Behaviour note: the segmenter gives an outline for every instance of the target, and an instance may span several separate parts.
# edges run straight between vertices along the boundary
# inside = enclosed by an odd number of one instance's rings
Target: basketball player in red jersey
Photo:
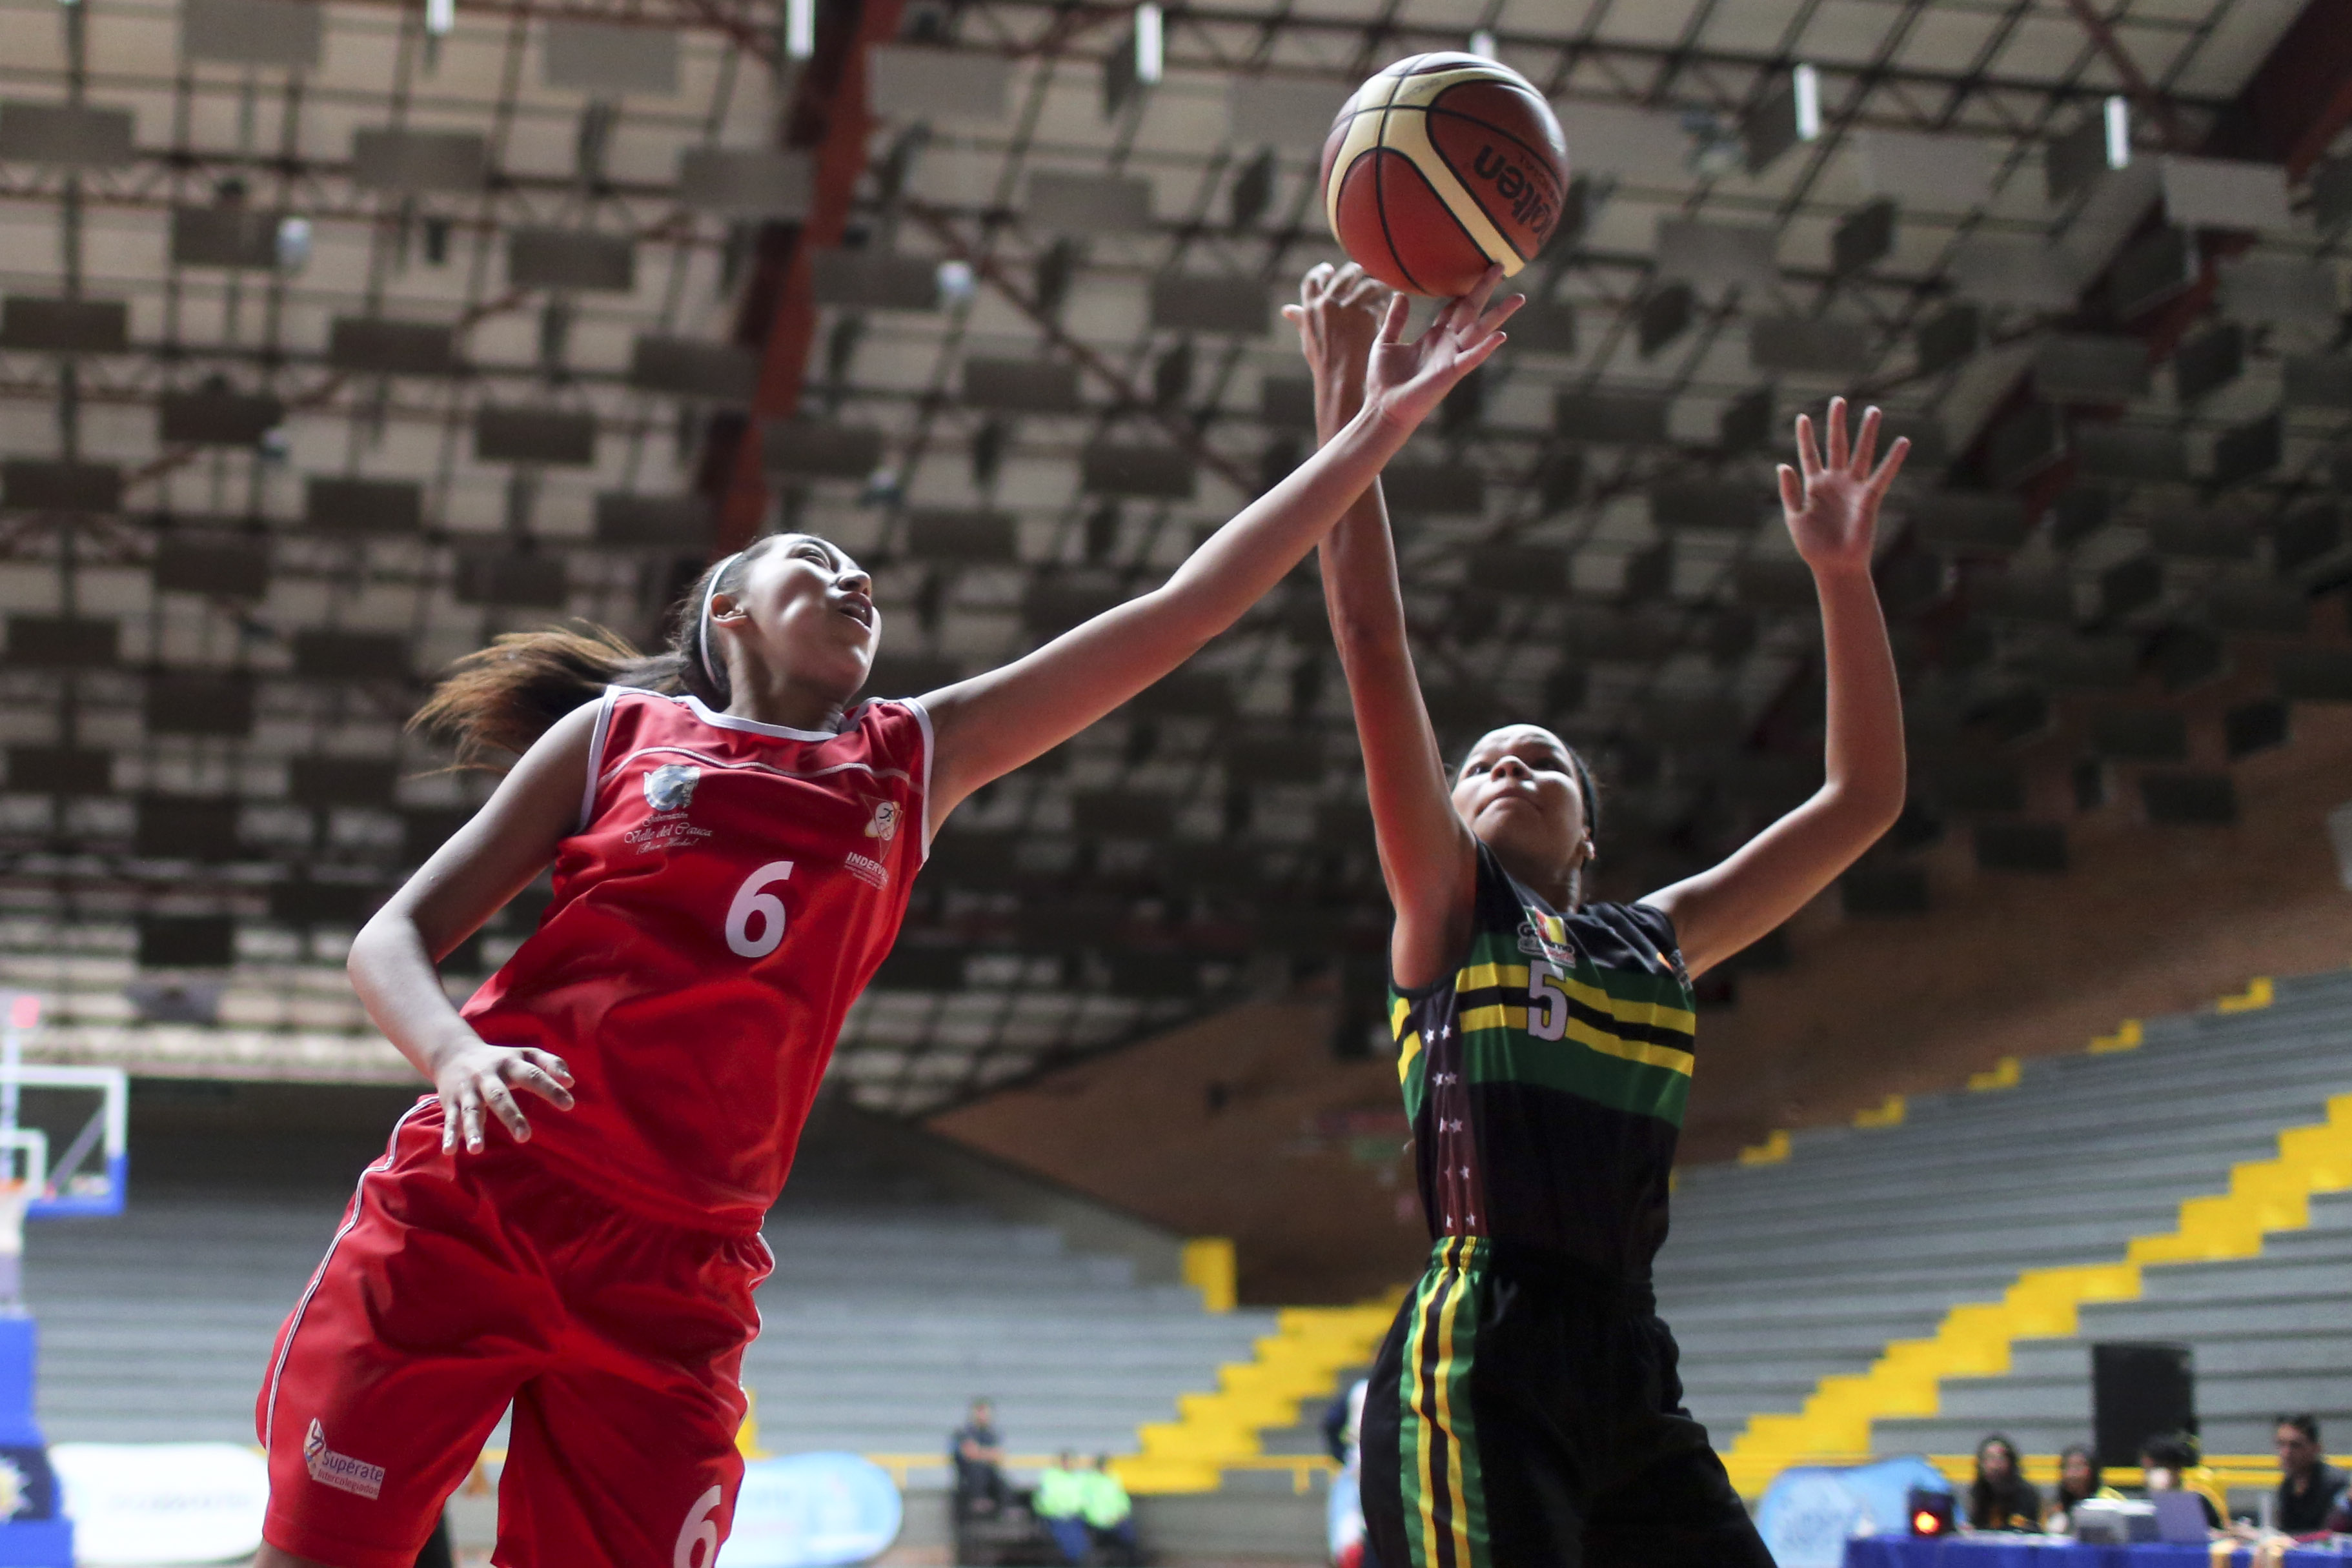
[[[1516,298],[1486,309],[1496,273],[1407,344],[1399,307],[1372,351],[1365,414],[1202,545],[1167,581],[997,670],[908,701],[856,702],[879,640],[869,577],[844,551],[807,534],[771,535],[713,566],[684,605],[668,651],[644,658],[610,635],[517,634],[465,661],[417,716],[469,754],[521,754],[491,799],[386,904],[355,939],[348,967],[371,1017],[436,1089],[401,1121],[278,1339],[256,1413],[273,1484],[257,1567],[407,1568],[509,1400],[514,1412],[495,1561],[508,1568],[713,1568],[740,1478],[740,1355],[759,1326],[751,1292],[772,1264],[757,1228],[778,1193],[844,1015],[889,947],[933,834],[957,802],[1108,714],[1230,625],[1310,549],[1454,382],[1496,350]],[[534,934],[461,1009],[447,1001],[434,966],[552,862],[554,894]],[[562,1113],[526,1119],[518,1090]]]

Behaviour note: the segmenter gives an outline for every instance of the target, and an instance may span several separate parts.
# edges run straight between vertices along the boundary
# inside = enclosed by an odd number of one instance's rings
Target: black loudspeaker
[[[2193,1359],[2190,1346],[2168,1343],[2119,1343],[2094,1344],[2092,1351],[2094,1437],[2098,1463],[2104,1467],[2135,1467],[2139,1464],[2142,1446],[2148,1437],[2179,1433],[2196,1434]]]

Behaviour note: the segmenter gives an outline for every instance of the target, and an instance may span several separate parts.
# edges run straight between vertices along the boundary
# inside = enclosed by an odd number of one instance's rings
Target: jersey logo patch
[[[1528,956],[1540,956],[1565,967],[1573,967],[1576,962],[1575,948],[1568,942],[1565,922],[1555,916],[1541,915],[1537,911],[1528,910],[1517,943],[1519,953]]]
[[[868,800],[873,810],[872,818],[865,829],[865,836],[876,838],[887,844],[893,840],[899,825],[901,808],[894,800]]]
[[[701,775],[699,768],[686,765],[669,764],[655,768],[645,776],[642,788],[648,805],[656,812],[682,811],[689,806]]]
[[[305,1468],[315,1482],[372,1500],[378,1500],[385,1477],[385,1468],[335,1452],[328,1445],[321,1423],[315,1416],[310,1425],[304,1445]]]

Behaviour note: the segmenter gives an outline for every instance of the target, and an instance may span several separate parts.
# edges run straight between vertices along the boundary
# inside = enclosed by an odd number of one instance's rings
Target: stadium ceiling
[[[1407,52],[1476,47],[1525,72],[1559,108],[1579,183],[1508,348],[1389,474],[1427,687],[1450,741],[1506,716],[1541,717],[1593,750],[1605,783],[1611,888],[1630,894],[1719,851],[1818,776],[1811,595],[1770,508],[1769,467],[1792,412],[1843,389],[1880,400],[1919,445],[1885,558],[1922,778],[1906,845],[1933,836],[1940,811],[2015,811],[1980,758],[2063,701],[2160,707],[2249,640],[2293,647],[2344,534],[2328,503],[2352,392],[2341,296],[2352,167],[2334,162],[2352,45],[2325,0],[1392,0],[1147,7],[1039,3],[436,0],[0,0],[0,591],[6,613],[0,973],[53,997],[47,1053],[169,1071],[357,1077],[391,1072],[335,962],[362,911],[482,793],[400,729],[435,670],[498,632],[576,615],[640,635],[710,551],[779,525],[821,531],[872,564],[887,630],[875,690],[898,695],[999,661],[1155,580],[1311,443],[1300,365],[1275,307],[1331,247],[1314,188],[1323,130],[1355,81]],[[837,1074],[863,1104],[915,1113],[1378,948],[1384,918],[1351,737],[1317,589],[1303,573],[1176,678],[968,806],[940,843],[899,946],[845,1035]],[[453,965],[453,983],[512,949],[536,905],[527,897]],[[2027,862],[2063,824],[2020,822]]]

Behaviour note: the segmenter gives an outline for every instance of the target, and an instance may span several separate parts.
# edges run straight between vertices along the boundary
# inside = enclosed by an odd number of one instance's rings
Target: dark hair
[[[2322,1443],[2319,1423],[2315,1414],[2308,1413],[2282,1414],[2277,1417],[2273,1427],[2292,1427],[2316,1447]]]
[[[2102,1486],[2102,1469],[2095,1451],[2087,1445],[2074,1444],[2063,1449],[2060,1456],[2060,1474],[2057,1485],[2057,1500],[2061,1507],[2071,1508],[2073,1504],[2096,1495]],[[2064,1474],[2065,1461],[2079,1454],[2089,1467],[2089,1480],[2085,1490],[2077,1495],[2069,1489]]]
[[[1969,1521],[1974,1529],[1997,1531],[2012,1528],[2012,1521],[2025,1520],[2030,1527],[2039,1525],[2039,1493],[2023,1479],[2020,1455],[2014,1441],[1998,1432],[1981,1438],[1976,1448],[1977,1473],[1969,1490]],[[1983,1473],[1983,1458],[1986,1450],[1998,1443],[2010,1456],[2010,1470],[2006,1479],[1996,1483]]]
[[[2196,1439],[2186,1432],[2151,1436],[2141,1444],[2141,1456],[2144,1468],[2158,1468],[2179,1470],[2194,1467],[2199,1463],[2200,1452]]]
[[[499,635],[489,646],[457,660],[407,727],[453,747],[460,766],[492,767],[499,754],[520,755],[564,716],[598,697],[607,685],[619,685],[670,695],[691,695],[717,707],[729,700],[724,667],[707,668],[700,654],[703,611],[710,593],[736,590],[747,564],[778,536],[771,535],[705,570],[670,612],[665,646],[657,653],[643,653],[620,634],[593,623]]]
[[[1570,773],[1580,795],[1587,834],[1597,841],[1600,830],[1601,799],[1596,780],[1586,760],[1578,748],[1545,727],[1529,724],[1523,727],[1542,728],[1557,741],[1569,760]],[[1457,783],[1467,764],[1469,754],[1465,753],[1461,762],[1455,765],[1452,775]],[[1518,724],[1496,727],[1522,727]]]

